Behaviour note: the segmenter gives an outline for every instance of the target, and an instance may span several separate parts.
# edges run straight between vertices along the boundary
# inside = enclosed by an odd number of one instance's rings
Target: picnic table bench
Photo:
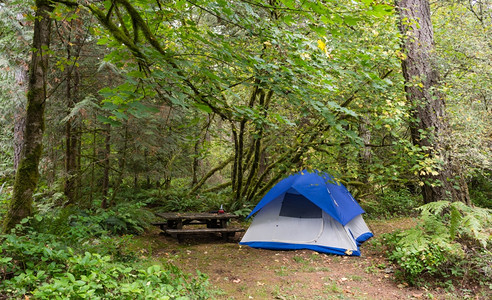
[[[193,234],[204,234],[217,233],[221,234],[224,239],[227,239],[234,236],[236,232],[241,232],[246,231],[242,228],[229,228],[228,224],[230,220],[239,218],[239,216],[229,213],[177,213],[174,212],[170,213],[156,213],[157,216],[162,218],[164,221],[152,223],[153,225],[158,226],[167,234],[171,235],[179,240],[182,235]],[[191,227],[191,225],[206,225],[206,228],[200,227]],[[188,226],[185,228],[182,226]]]

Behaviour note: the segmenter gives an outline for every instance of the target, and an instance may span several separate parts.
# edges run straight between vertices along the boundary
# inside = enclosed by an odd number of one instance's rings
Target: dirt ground
[[[361,246],[362,257],[351,257],[322,254],[308,250],[286,251],[278,251],[255,249],[240,245],[236,242],[225,242],[217,237],[190,237],[179,243],[173,238],[159,234],[157,230],[151,233],[154,237],[151,255],[158,260],[173,263],[188,273],[196,274],[197,270],[208,275],[213,291],[213,299],[466,299],[487,299],[489,296],[465,294],[442,289],[416,289],[397,282],[394,277],[393,267],[383,256],[374,238]],[[412,226],[415,222],[411,218],[380,222],[375,220],[367,223],[375,235]]]

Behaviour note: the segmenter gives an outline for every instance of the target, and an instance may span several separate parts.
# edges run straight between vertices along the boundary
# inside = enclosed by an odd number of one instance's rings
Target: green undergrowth
[[[120,208],[94,214],[88,211],[76,212],[69,208],[61,209],[54,213],[23,220],[10,234],[0,236],[0,299],[23,299],[27,297],[32,299],[209,299],[208,281],[205,275],[200,273],[196,275],[185,274],[173,265],[165,263],[156,264],[152,260],[139,257],[139,253],[134,250],[131,232],[139,233],[144,227],[142,220],[129,222],[124,212],[131,214],[127,209]]]
[[[492,209],[492,175],[478,175],[473,178],[472,179],[469,184],[469,189],[470,197],[474,205],[486,208]]]
[[[381,243],[387,247],[388,258],[396,264],[397,268],[396,277],[412,285],[419,286],[433,284],[440,286],[453,288],[457,286],[482,286],[485,290],[492,291],[492,253],[490,249],[492,242],[492,211],[488,209],[467,206],[459,202],[438,201],[424,205],[419,208],[420,216],[418,226],[405,230],[380,236]]]
[[[361,202],[361,205],[367,213],[366,216],[373,219],[388,219],[396,217],[409,216],[415,215],[415,211],[414,208],[422,205],[422,197],[411,193],[406,189],[393,190],[389,189],[383,193],[382,193],[372,200]]]
[[[195,194],[189,194],[189,187],[178,187],[176,188],[159,191],[152,191],[148,198],[148,206],[159,212],[184,212],[189,211],[198,212],[217,211],[222,206],[225,211],[234,213],[242,217],[246,217],[251,212],[255,205],[251,204],[242,204],[231,201],[230,190],[225,190],[218,192],[202,192]]]

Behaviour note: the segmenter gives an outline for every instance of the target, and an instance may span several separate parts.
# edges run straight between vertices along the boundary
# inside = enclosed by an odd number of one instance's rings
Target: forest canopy
[[[45,125],[42,142],[44,150],[39,158],[40,192],[63,193],[59,201],[91,207],[97,200],[104,207],[111,206],[125,189],[150,188],[165,191],[171,189],[189,197],[209,191],[223,193],[227,206],[234,210],[253,204],[275,183],[285,175],[303,169],[319,169],[333,174],[349,187],[360,201],[372,204],[383,191],[406,191],[417,196],[423,187],[443,185],[443,180],[433,178],[447,169],[445,159],[460,167],[455,173],[469,185],[478,188],[476,201],[484,201],[490,168],[490,92],[490,42],[486,38],[490,30],[490,14],[479,5],[439,2],[433,5],[436,53],[429,62],[443,75],[438,85],[432,87],[446,103],[446,121],[449,126],[436,137],[434,128],[419,128],[418,137],[414,138],[415,105],[405,97],[406,86],[415,85],[419,90],[421,83],[405,81],[401,66],[409,54],[401,47],[402,31],[398,30],[399,16],[391,3],[364,1],[348,3],[308,1],[116,1],[37,1],[45,6],[50,19],[47,57]],[[21,157],[23,127],[29,60],[28,46],[31,42],[37,6],[31,11],[19,1],[2,5],[2,106],[2,182],[11,182]],[[446,139],[444,155],[434,145],[415,141],[427,139]],[[473,33],[464,41],[462,31]]]

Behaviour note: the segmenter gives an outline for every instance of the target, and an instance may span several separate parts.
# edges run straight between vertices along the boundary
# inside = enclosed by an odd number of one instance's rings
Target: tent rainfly
[[[359,246],[373,236],[362,217],[363,210],[345,187],[328,174],[318,171],[312,172],[302,171],[284,179],[275,185],[261,200],[248,217],[256,214],[249,228],[239,243],[255,248],[278,250],[286,250],[307,249],[325,253],[344,255],[360,256]]]

